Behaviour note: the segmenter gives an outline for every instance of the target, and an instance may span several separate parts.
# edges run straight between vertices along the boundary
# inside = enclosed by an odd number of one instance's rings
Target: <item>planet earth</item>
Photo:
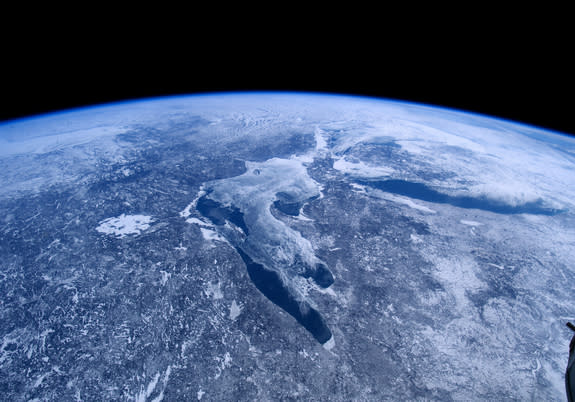
[[[305,93],[250,92],[169,97],[102,105],[6,122],[0,125],[0,392],[3,400],[260,401],[297,400],[369,401],[374,400],[564,400],[564,376],[570,336],[564,322],[575,317],[575,140],[569,136],[518,123],[444,108],[366,97]]]

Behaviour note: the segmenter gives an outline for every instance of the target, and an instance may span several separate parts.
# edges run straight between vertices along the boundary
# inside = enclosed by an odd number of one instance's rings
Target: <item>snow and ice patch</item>
[[[306,216],[303,211],[303,206],[300,210],[299,215],[291,217],[293,218],[293,219],[301,221],[309,222],[313,222],[315,220]]]
[[[253,252],[257,253],[260,260],[272,266],[290,266],[299,256],[306,263],[313,266],[318,262],[311,243],[299,233],[274,217],[270,210],[271,205],[277,200],[276,194],[282,192],[288,194],[294,202],[304,202],[320,194],[320,186],[308,174],[307,169],[301,161],[295,158],[285,159],[273,158],[263,162],[246,162],[247,172],[238,176],[212,182],[209,186],[210,193],[208,197],[224,205],[232,205],[240,210],[244,215],[245,222],[251,231],[247,241]]]
[[[160,373],[158,372],[151,380],[146,387],[142,387],[139,393],[135,396],[134,400],[137,402],[146,402],[152,395],[156,389],[158,385],[160,378]],[[161,389],[158,394],[155,398],[151,399],[151,402],[160,402],[164,399],[164,394],[171,371],[171,366],[168,366],[163,376],[161,384],[162,384]]]
[[[229,318],[232,320],[234,320],[241,314],[242,306],[237,304],[236,300],[233,300],[231,305],[230,307]]]
[[[476,221],[466,220],[460,220],[460,223],[466,225],[470,226],[475,227],[483,225],[484,224]]]
[[[209,282],[211,283],[208,283],[204,292],[206,296],[211,297],[215,300],[218,300],[224,298],[223,294],[221,290],[221,286],[220,282],[214,283]]]
[[[223,358],[218,356],[214,357],[214,358],[219,364],[216,368],[217,372],[214,378],[216,379],[220,377],[223,371],[228,368],[231,367],[232,360],[231,355],[227,352],[226,352]]]
[[[473,259],[461,257],[455,258],[447,258],[430,255],[429,260],[434,264],[434,271],[433,275],[454,298],[455,306],[456,311],[468,311],[470,303],[469,295],[486,289],[485,283],[476,275],[477,269],[477,264]]]
[[[415,234],[410,234],[410,239],[414,244],[418,244],[423,242],[423,239]]]
[[[190,216],[191,214],[191,209],[194,208],[194,201],[186,206],[184,210],[183,210],[179,213],[181,217],[186,218]]]
[[[350,183],[353,192],[366,194],[367,192],[367,188],[366,186],[355,183]]]
[[[400,197],[395,197],[394,201],[405,205],[409,207],[426,213],[434,214],[437,212],[433,210],[415,202],[409,199]]]
[[[320,154],[328,151],[328,145],[326,139],[326,135],[325,131],[324,131],[318,127],[316,127],[314,131],[314,135],[316,144],[315,149],[316,153]]]
[[[346,158],[341,158],[334,162],[333,168],[340,171],[345,174],[358,178],[379,178],[386,177],[390,175],[396,171],[392,168],[384,166],[372,166],[368,165],[361,161],[356,162],[347,160]]]
[[[293,287],[304,299],[309,297],[312,291],[318,292],[322,294],[326,294],[332,297],[336,298],[337,296],[331,285],[330,287],[325,288],[318,286],[312,278],[305,278],[301,276],[295,276],[291,281]]]
[[[186,223],[198,225],[202,234],[203,238],[207,241],[217,241],[228,242],[228,240],[217,232],[214,225],[208,222],[198,218],[194,217],[189,217],[191,214],[189,208],[195,207],[197,200],[188,205],[184,211],[180,212],[180,216],[187,218]]]
[[[50,371],[39,376],[34,382],[33,387],[36,388],[40,386],[43,382],[45,378],[49,376],[51,373]]]
[[[186,218],[188,218],[191,214],[191,210],[195,208],[199,199],[200,198],[205,195],[205,191],[204,190],[200,190],[193,201],[186,206],[184,210],[183,210],[179,213],[181,217]]]
[[[114,236],[118,238],[122,238],[129,235],[139,235],[150,227],[150,224],[154,221],[151,216],[141,215],[127,215],[123,214],[117,217],[108,218],[100,222],[99,226],[96,229],[98,232]]]
[[[194,217],[193,217],[186,219],[186,222],[191,224],[195,224],[204,227],[213,227],[213,225],[211,224]]]
[[[211,229],[204,227],[200,227],[200,228],[202,235],[206,241],[216,241],[229,242],[225,238],[220,235],[215,231]]]
[[[314,290],[315,290],[320,293],[329,295],[330,296],[336,298],[338,297],[334,290],[332,286],[325,288],[323,288],[314,284]]]
[[[152,394],[158,382],[160,377],[160,373],[156,373],[154,377],[149,383],[145,389],[143,387],[141,390],[135,398],[135,402],[146,402],[146,401]]]
[[[486,263],[489,265],[498,269],[503,270],[504,270],[504,266],[502,265],[500,265],[492,263]]]
[[[330,339],[322,345],[327,350],[332,350],[335,345],[335,341],[333,335],[332,335]]]
[[[408,198],[391,194],[378,190],[370,190],[370,193],[375,194],[380,198],[408,206],[409,207],[425,213],[434,214],[437,212],[429,208],[420,204],[415,202]]]
[[[171,276],[171,274],[167,272],[162,270],[160,272],[162,276],[160,282],[162,286],[165,286],[168,280]]]
[[[163,387],[158,396],[151,401],[153,402],[160,402],[162,401],[164,397],[164,393],[171,373],[171,364],[167,369],[162,380]]]

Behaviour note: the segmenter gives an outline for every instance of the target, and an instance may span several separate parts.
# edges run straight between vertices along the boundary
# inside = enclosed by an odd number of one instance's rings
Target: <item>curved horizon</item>
[[[328,97],[363,99],[410,106],[422,107],[494,120],[509,124],[519,125],[528,128],[559,135],[574,138],[575,134],[515,119],[453,106],[448,106],[431,103],[384,96],[340,92],[294,90],[256,90],[231,90],[196,92],[177,94],[156,95],[139,97],[131,97],[115,100],[99,102],[35,113],[10,119],[0,120],[0,128],[7,125],[16,124],[27,121],[58,116],[64,114],[116,107],[123,105],[158,102],[178,99],[208,97],[228,96],[275,95],[323,96]]]

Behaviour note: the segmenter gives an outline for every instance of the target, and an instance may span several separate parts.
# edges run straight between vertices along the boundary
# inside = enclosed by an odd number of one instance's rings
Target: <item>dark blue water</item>
[[[205,196],[203,196],[197,201],[196,210],[211,221],[214,225],[224,225],[226,221],[229,221],[242,229],[247,236],[249,231],[243,217],[243,213],[236,207],[224,207],[217,202]]]
[[[334,278],[331,272],[324,263],[317,263],[314,270],[307,270],[304,272],[303,277],[308,278],[312,278],[317,285],[323,288],[327,288],[334,283]]]
[[[262,265],[255,262],[244,252],[238,246],[236,248],[247,268],[248,273],[255,286],[271,301],[283,309],[293,317],[305,328],[313,335],[316,340],[322,344],[328,341],[332,335],[321,315],[306,302],[298,301],[292,296],[277,273],[267,269]]]
[[[328,341],[332,335],[321,315],[306,302],[296,300],[285,285],[277,272],[267,269],[261,264],[254,262],[251,257],[238,246],[233,245],[245,263],[250,278],[259,291],[263,293],[268,299],[288,313],[313,335],[316,340],[322,344]],[[242,213],[237,207],[225,207],[204,195],[198,201],[196,207],[197,211],[207,218],[215,225],[224,225],[228,220],[243,229],[247,236],[249,232]],[[314,270],[309,272],[308,277],[312,277],[317,284],[325,288],[331,285],[334,280],[332,274],[324,264],[317,264]]]
[[[300,212],[300,209],[303,204],[301,203],[293,203],[287,202],[283,200],[276,200],[273,204],[274,207],[278,210],[287,215],[294,216],[298,216]]]
[[[273,204],[273,207],[285,214],[293,216],[298,216],[302,207],[303,207],[304,203],[309,202],[319,197],[318,196],[314,196],[307,199],[303,201],[298,201],[293,197],[287,193],[283,192],[278,192],[276,195],[276,200]]]
[[[438,192],[424,184],[402,180],[366,181],[359,180],[357,183],[391,193],[405,196],[434,203],[449,204],[457,207],[469,209],[478,209],[501,214],[520,214],[524,213],[550,216],[558,214],[565,211],[549,208],[544,206],[541,200],[526,203],[519,205],[510,205],[498,200],[489,199],[485,197],[454,196]]]

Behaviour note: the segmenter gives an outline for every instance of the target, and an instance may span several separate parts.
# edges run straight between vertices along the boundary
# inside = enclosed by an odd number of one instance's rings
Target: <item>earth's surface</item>
[[[575,141],[569,137],[523,125],[445,109],[366,98],[312,94],[246,93],[167,98],[95,107],[11,122],[0,125],[0,393],[2,400],[272,400],[563,400],[569,332],[563,325],[574,316],[575,282]]]

